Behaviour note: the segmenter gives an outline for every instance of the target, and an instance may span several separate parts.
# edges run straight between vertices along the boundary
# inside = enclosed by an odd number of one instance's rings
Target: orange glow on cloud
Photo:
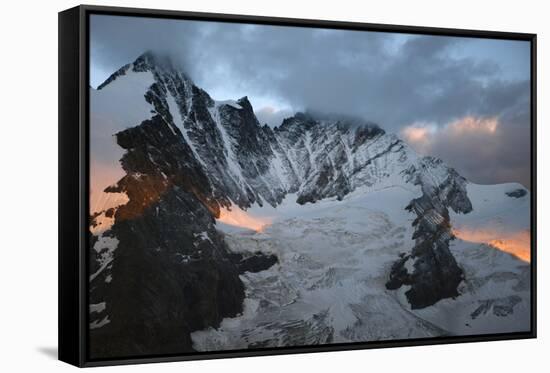
[[[471,116],[466,116],[449,124],[448,128],[452,131],[459,134],[464,133],[481,133],[494,134],[499,126],[498,117],[482,118],[478,118]]]
[[[457,237],[465,241],[488,244],[504,252],[509,253],[526,262],[530,262],[530,252],[531,236],[529,230],[525,230],[507,233],[497,232],[487,229],[453,229],[453,234]]]
[[[116,167],[112,165],[108,165],[101,163],[92,161],[90,163],[90,213],[100,212],[100,211],[126,204],[128,201],[128,197],[122,193],[103,193],[104,189],[118,182],[125,174],[120,166]]]
[[[224,223],[228,225],[239,227],[246,228],[259,232],[261,232],[267,225],[271,224],[271,219],[266,217],[255,217],[248,213],[234,206],[232,210],[222,209],[220,211],[220,216],[217,220]]]
[[[427,140],[430,134],[427,128],[425,127],[416,127],[410,126],[403,129],[403,134],[407,140],[417,143],[419,142],[423,142]]]
[[[497,131],[499,126],[499,122],[497,117],[484,118],[471,116],[466,116],[440,127],[434,124],[429,124],[415,123],[406,127],[401,130],[401,134],[405,140],[415,147],[419,151],[423,153],[429,152],[429,147],[439,140],[460,140],[459,137],[469,135],[494,135]]]

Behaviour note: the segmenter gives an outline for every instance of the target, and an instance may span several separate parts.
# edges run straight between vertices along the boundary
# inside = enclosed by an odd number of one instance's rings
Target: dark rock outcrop
[[[423,308],[434,304],[441,299],[455,297],[459,295],[457,288],[465,276],[449,249],[449,242],[454,239],[451,229],[448,209],[452,208],[456,213],[468,213],[473,209],[466,192],[466,180],[456,173],[453,169],[449,169],[443,182],[439,183],[426,179],[430,173],[418,172],[425,168],[429,168],[441,162],[428,156],[422,163],[420,169],[415,168],[408,170],[409,175],[422,189],[423,195],[411,201],[406,209],[417,216],[413,223],[415,230],[413,237],[415,244],[409,255],[402,255],[392,266],[386,287],[391,290],[397,289],[404,285],[411,286],[405,294],[412,308]],[[406,266],[407,261],[413,261],[413,270],[409,271]]]
[[[240,253],[231,253],[231,259],[237,267],[241,273],[250,272],[254,273],[266,270],[278,262],[277,256],[273,254],[265,254],[260,252],[256,252],[251,255],[244,255]]]
[[[526,194],[527,196],[527,191],[524,189],[518,189],[508,192],[506,192],[506,195],[513,198],[520,198],[525,196]]]
[[[112,191],[123,191],[129,196],[129,202],[115,211],[116,224],[105,235],[116,237],[118,244],[109,267],[91,282],[92,304],[105,302],[105,310],[97,314],[98,320],[109,320],[103,327],[91,329],[91,356],[104,358],[150,354],[172,354],[192,351],[190,332],[212,326],[217,326],[222,318],[234,316],[243,311],[244,287],[238,276],[241,270],[231,260],[226,245],[213,224],[216,207],[208,181],[189,156],[189,150],[183,142],[179,141],[165,122],[157,115],[151,120],[117,134],[118,144],[128,150],[121,161],[127,174]],[[113,279],[106,283],[106,276]]]

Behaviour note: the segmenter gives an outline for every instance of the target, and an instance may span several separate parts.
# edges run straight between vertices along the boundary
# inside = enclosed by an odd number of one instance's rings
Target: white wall
[[[54,360],[57,341],[57,69],[57,12],[78,4],[72,1],[45,2],[7,1],[2,4],[0,74],[1,113],[0,118],[0,194],[2,198],[0,248],[0,369],[5,372],[28,371],[34,368],[42,372],[70,370],[69,366]],[[545,162],[550,161],[550,146],[544,147],[543,141],[549,139],[548,110],[545,105],[549,102],[550,31],[544,1],[465,0],[457,1],[418,0],[386,1],[359,1],[345,0],[307,3],[294,0],[260,1],[256,0],[144,1],[93,1],[97,4],[322,19],[539,33],[538,84],[539,192],[539,338],[535,340],[452,345],[270,357],[119,367],[113,371],[159,371],[214,372],[249,371],[266,373],[297,370],[327,372],[363,371],[446,372],[496,371],[500,373],[528,371],[547,362],[548,344],[548,290],[549,276],[547,248],[550,238],[546,233],[549,205],[549,177]]]

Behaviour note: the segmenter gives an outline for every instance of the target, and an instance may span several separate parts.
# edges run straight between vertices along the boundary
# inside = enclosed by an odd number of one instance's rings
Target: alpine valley
[[[90,88],[90,177],[91,191],[89,271],[90,307],[90,355],[97,358],[371,341],[525,331],[530,330],[530,192],[519,184],[475,185],[437,158],[419,156],[403,141],[374,124],[343,116],[297,113],[274,128],[259,123],[248,97],[225,101],[214,100],[169,59],[147,52],[109,77],[98,89]]]

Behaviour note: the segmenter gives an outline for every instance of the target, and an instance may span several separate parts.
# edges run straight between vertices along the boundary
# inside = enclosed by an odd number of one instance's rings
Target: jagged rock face
[[[238,276],[241,270],[231,260],[223,239],[214,227],[213,213],[208,207],[212,196],[207,179],[189,156],[189,149],[172,131],[158,114],[151,120],[117,134],[117,142],[128,151],[121,161],[128,175],[119,182],[115,192],[126,192],[130,201],[115,211],[116,223],[107,234],[118,239],[118,246],[113,255],[112,266],[91,282],[91,297],[102,297],[90,303],[106,302],[104,313],[108,315],[109,324],[91,331],[92,356],[111,357],[144,354],[166,354],[192,350],[190,332],[220,323],[223,317],[231,317],[243,311],[244,287]]]
[[[300,113],[283,121],[282,125],[274,129],[259,124],[248,98],[244,97],[236,101],[215,101],[203,90],[194,85],[188,77],[168,62],[160,61],[153,54],[147,53],[138,58],[133,64],[126,65],[112,76],[99,88],[103,88],[116,79],[123,78],[128,71],[151,71],[156,82],[144,94],[147,101],[175,133],[181,134],[181,140],[190,147],[192,156],[208,178],[216,203],[221,207],[228,207],[233,203],[242,208],[247,208],[256,203],[261,206],[266,202],[276,207],[288,193],[298,193],[297,202],[302,204],[333,196],[341,198],[358,187],[368,184],[374,185],[403,166],[409,166],[404,161],[413,153],[395,136],[387,134],[375,124],[348,119],[320,118],[308,114]],[[384,167],[393,163],[391,153],[400,155],[399,163],[393,170]]]
[[[256,253],[252,258],[231,254],[214,224],[222,209],[235,205],[245,209],[254,204],[276,206],[290,193],[296,193],[296,203],[312,203],[328,197],[341,198],[359,188],[382,188],[387,185],[404,184],[419,185],[423,195],[411,202],[408,209],[416,215],[415,247],[402,258],[396,258],[387,287],[394,290],[404,285],[412,286],[406,294],[413,308],[424,307],[444,298],[457,296],[457,287],[463,276],[448,248],[448,243],[453,237],[450,230],[448,208],[464,214],[471,210],[463,178],[436,159],[419,157],[402,141],[373,124],[346,119],[324,118],[302,113],[286,119],[275,129],[259,124],[248,98],[244,97],[236,101],[215,101],[169,61],[147,53],[111,76],[98,90],[107,89],[116,79],[125,79],[128,74],[151,73],[154,81],[143,94],[143,105],[149,105],[152,117],[139,123],[127,123],[130,128],[115,134],[118,145],[126,151],[120,162],[126,175],[104,192],[127,195],[128,202],[91,216],[91,229],[100,225],[100,219],[110,219],[112,226],[104,232],[91,235],[90,271],[92,356],[102,357],[176,353],[193,351],[189,334],[196,330],[218,325],[222,318],[234,316],[243,310],[244,288],[238,275],[244,271],[261,271],[276,263],[277,257]],[[411,258],[415,260],[413,273],[407,272],[403,264]]]
[[[297,202],[302,204],[333,196],[341,198],[359,186],[365,184],[362,182],[356,183],[356,175],[362,168],[367,166],[371,160],[356,155],[362,155],[367,148],[366,144],[369,139],[369,146],[376,138],[384,136],[384,131],[374,125],[366,123],[355,124],[342,121],[336,121],[326,122],[301,113],[295,116],[285,120],[281,126],[275,130],[277,140],[283,150],[292,161],[294,174],[298,175],[299,181]]]
[[[410,303],[412,308],[423,308],[434,304],[441,299],[459,296],[457,289],[464,276],[455,259],[449,249],[449,241],[454,239],[451,229],[448,209],[452,208],[456,213],[469,213],[473,208],[465,190],[466,181],[452,169],[445,167],[440,160],[428,157],[420,162],[419,167],[413,166],[406,171],[407,177],[416,184],[420,185],[423,193],[421,197],[412,200],[406,208],[418,217],[413,221],[415,245],[410,254],[402,256],[392,267],[389,280],[385,286],[389,289],[396,289],[404,285],[410,286],[409,290],[405,293]],[[413,261],[414,270],[410,274],[406,268],[406,264],[409,259]],[[444,180],[436,180],[442,176]]]
[[[215,105],[211,111],[223,130],[227,144],[227,154],[231,168],[232,176],[245,191],[249,197],[247,203],[242,207],[246,207],[255,202],[262,206],[265,201],[274,206],[280,203],[288,191],[271,168],[272,162],[275,155],[271,145],[273,139],[271,129],[260,126],[249,101],[247,97],[243,97],[232,104]]]
[[[517,189],[506,193],[509,197],[516,198],[521,198],[527,195],[527,191],[524,189]]]

